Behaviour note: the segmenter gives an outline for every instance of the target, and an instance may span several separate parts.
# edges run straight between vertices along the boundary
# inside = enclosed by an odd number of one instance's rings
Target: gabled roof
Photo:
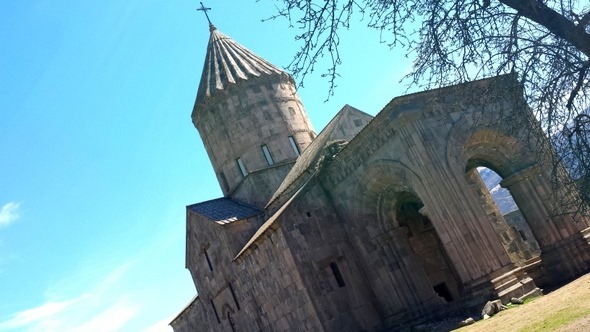
[[[324,149],[329,143],[338,140],[351,141],[360,131],[374,117],[346,104],[334,117],[298,158],[295,164],[291,170],[267,204],[267,208],[280,197],[299,188],[298,183],[302,183],[306,181],[314,171],[314,167],[321,156]],[[360,121],[360,125],[357,124],[355,120]]]
[[[262,241],[266,238],[265,235],[270,230],[276,229],[276,222],[283,213],[303,190],[306,186],[306,184],[312,180],[313,174],[309,177],[308,177],[306,182],[279,208],[256,232],[252,237],[234,258],[235,261],[240,258],[244,254],[253,248],[258,241]]]
[[[190,308],[196,304],[199,299],[199,297],[197,293],[185,306],[180,312],[180,313],[176,315],[168,325],[171,326],[172,326],[173,323],[182,316],[186,314]]]
[[[253,53],[227,36],[220,32],[211,24],[210,29],[211,33],[207,49],[207,53],[203,70],[197,94],[196,104],[200,103],[213,94],[217,90],[223,90],[227,88],[229,84],[234,84],[240,80],[247,80],[254,77],[258,77],[264,74],[268,75],[275,74],[283,74],[284,71],[276,67],[267,61]]]
[[[235,221],[251,217],[260,214],[261,211],[239,202],[226,198],[220,198],[199,203],[188,206],[187,209],[197,213],[216,223],[221,225],[228,224]]]
[[[256,247],[257,243],[265,239],[269,231],[276,229],[278,220],[284,212],[299,195],[318,173],[318,169],[315,167],[325,148],[332,142],[338,140],[352,140],[372,118],[374,117],[346,104],[336,115],[298,158],[295,164],[276,192],[267,205],[267,207],[277,200],[280,206],[269,219],[267,219],[238,254],[233,258],[236,260],[249,251]]]

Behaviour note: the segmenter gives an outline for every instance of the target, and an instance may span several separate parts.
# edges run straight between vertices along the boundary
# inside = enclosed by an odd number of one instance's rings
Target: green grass
[[[528,298],[525,299],[523,304],[531,303],[532,302],[542,297],[542,295],[538,296],[535,296]]]
[[[567,324],[577,319],[585,316],[590,314],[590,308],[565,308],[546,317],[541,321],[531,324],[523,328],[518,332],[533,332],[543,330],[554,330]]]

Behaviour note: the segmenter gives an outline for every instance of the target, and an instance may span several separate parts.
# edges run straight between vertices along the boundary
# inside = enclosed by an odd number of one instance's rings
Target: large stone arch
[[[361,194],[358,213],[369,219],[377,222],[381,232],[389,232],[395,228],[395,224],[390,223],[385,215],[384,206],[387,200],[392,198],[392,196],[399,192],[408,192],[418,197],[422,196],[423,187],[420,177],[409,167],[400,161],[394,160],[380,160],[370,164],[366,171],[359,180],[359,191]]]
[[[533,152],[525,149],[523,143],[517,138],[509,134],[487,128],[475,128],[464,142],[462,146],[460,164],[456,166],[456,171],[462,170],[469,187],[483,208],[488,220],[491,224],[511,261],[518,266],[524,266],[535,260],[535,256],[524,241],[517,229],[509,225],[504,217],[500,212],[479,174],[477,167],[486,167],[497,173],[501,178],[507,178],[520,171],[532,167],[536,163]],[[521,204],[527,198],[517,197],[517,205]],[[530,233],[530,222],[524,223],[526,231]],[[462,135],[470,132],[462,130]],[[531,217],[524,216],[525,221]]]
[[[515,125],[506,128],[499,126],[491,117],[489,122],[473,126],[467,121],[460,121],[454,125],[450,132],[447,147],[447,162],[452,172],[456,174],[458,179],[463,178],[468,181],[475,171],[475,167],[482,166],[490,168],[503,178],[501,185],[509,190],[540,245],[543,271],[538,281],[540,285],[556,284],[586,272],[590,267],[590,254],[587,240],[584,235],[590,233],[586,217],[576,220],[566,214],[558,215],[554,212],[559,203],[553,193],[562,188],[555,188],[551,181],[552,163],[545,157],[541,150],[547,148],[548,142],[541,137],[528,134],[527,130],[537,130],[532,126],[521,120],[521,131],[514,131]]]
[[[406,311],[411,307],[413,312],[425,314],[432,308],[443,305],[446,301],[457,300],[460,296],[460,279],[455,277],[454,271],[438,236],[430,223],[428,216],[419,212],[428,201],[426,189],[419,175],[409,166],[398,160],[388,160],[382,159],[368,164],[365,169],[355,181],[357,184],[358,206],[348,217],[359,225],[363,223],[374,230],[367,233],[368,238],[356,239],[360,246],[367,246],[378,249],[378,257],[386,267],[381,271],[377,271],[373,268],[366,267],[368,276],[374,288],[374,292],[382,306],[387,308],[386,312]],[[400,206],[415,205],[410,218],[400,225]],[[417,229],[409,222],[424,223],[430,229],[410,239],[410,229]],[[445,265],[428,264],[436,261],[423,253],[434,251]],[[444,280],[439,270],[446,270],[445,276],[452,276],[453,281]],[[386,273],[387,277],[383,277],[382,273]],[[368,257],[368,261],[374,258]]]
[[[501,176],[505,178],[519,171],[535,164],[538,155],[534,149],[536,140],[530,135],[515,135],[514,126],[506,127],[499,127],[489,116],[486,121],[481,121],[476,125],[466,119],[460,120],[453,125],[447,136],[446,154],[447,162],[451,170],[455,172],[464,172],[478,166],[484,166],[492,169]],[[526,126],[523,122],[521,130],[526,130]],[[524,143],[528,143],[528,149]]]

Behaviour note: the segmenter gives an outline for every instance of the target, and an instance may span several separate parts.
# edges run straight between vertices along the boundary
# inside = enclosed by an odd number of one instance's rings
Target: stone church
[[[558,285],[590,270],[590,218],[565,212],[556,197],[579,200],[575,192],[552,186],[551,176],[567,176],[563,168],[556,169],[537,152],[549,146],[522,97],[522,88],[512,74],[394,98],[374,117],[346,104],[319,134],[314,131],[291,76],[211,26],[207,54],[192,114],[224,196],[186,207],[186,264],[199,293],[170,324],[177,331],[388,331],[404,329],[423,321],[477,307],[489,300],[523,297],[541,287]],[[485,166],[503,177],[501,185],[509,190],[539,248],[535,255],[521,232],[509,224],[495,205],[476,168]]]

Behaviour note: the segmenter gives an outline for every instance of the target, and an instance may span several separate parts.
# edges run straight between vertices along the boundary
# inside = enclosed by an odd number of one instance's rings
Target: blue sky
[[[4,1],[0,15],[0,243],[0,331],[168,331],[167,324],[196,293],[189,273],[184,267],[185,243],[185,205],[222,196],[198,133],[189,120],[202,68],[209,33],[205,16],[196,10],[198,1],[112,0],[94,1],[22,0]],[[326,102],[328,84],[319,74],[309,77],[300,93],[317,133],[345,103],[374,115],[392,98],[403,94],[406,88],[398,82],[410,66],[402,51],[392,51],[379,42],[379,33],[362,28],[362,23],[342,37],[342,55],[344,63],[335,96]],[[219,30],[281,68],[287,65],[297,50],[296,33],[285,21],[260,23],[274,11],[274,1],[242,1],[220,0],[205,4],[211,8],[210,17]]]

